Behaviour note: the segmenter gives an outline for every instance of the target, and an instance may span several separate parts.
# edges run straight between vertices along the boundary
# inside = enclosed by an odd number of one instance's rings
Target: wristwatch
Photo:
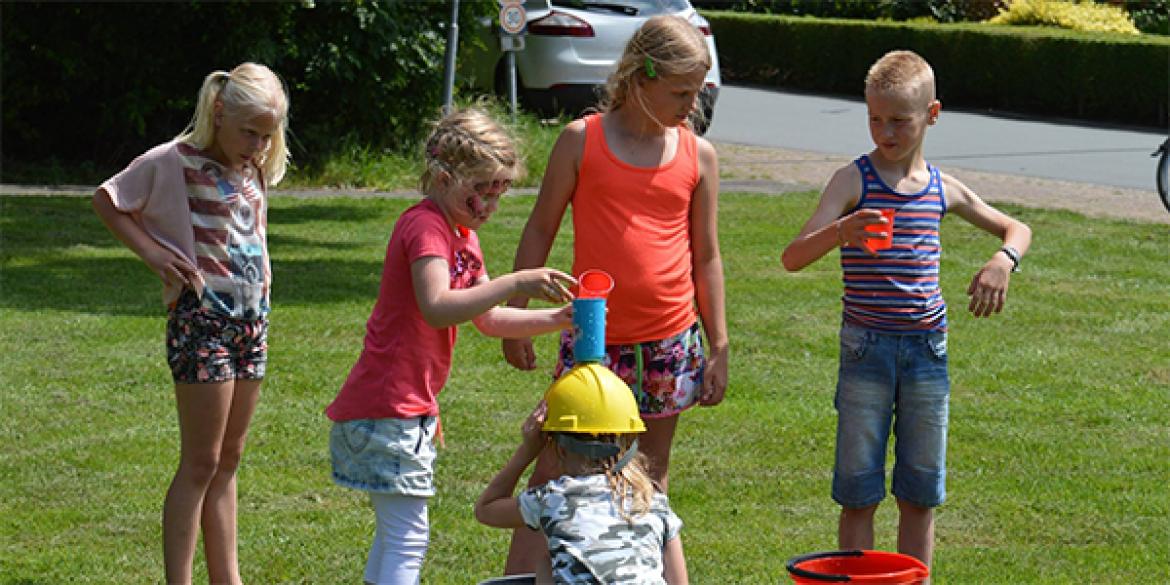
[[[1020,272],[1019,266],[1021,257],[1019,251],[1011,245],[1005,245],[998,250],[1004,253],[1013,263],[1012,272]]]

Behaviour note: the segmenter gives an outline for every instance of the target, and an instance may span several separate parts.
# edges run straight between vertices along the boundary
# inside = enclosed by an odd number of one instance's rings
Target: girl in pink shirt
[[[201,528],[210,582],[238,584],[236,472],[266,367],[268,298],[271,278],[266,240],[267,188],[282,180],[289,156],[285,140],[288,100],[280,79],[266,66],[244,62],[230,72],[216,71],[206,77],[199,93],[197,109],[189,128],[174,140],[151,149],[99,187],[93,198],[93,207],[107,227],[160,277],[168,307],[167,356],[174,380],[181,441],[179,465],[164,501],[163,524],[164,559],[167,583],[190,583],[197,537]]]
[[[433,470],[439,409],[436,399],[449,374],[457,324],[470,320],[486,336],[523,337],[564,329],[571,325],[571,304],[558,309],[526,310],[496,306],[515,295],[558,303],[568,303],[574,278],[549,268],[535,268],[488,279],[476,230],[496,211],[500,197],[524,169],[510,136],[493,120],[480,110],[470,109],[450,113],[438,121],[425,146],[426,167],[420,182],[425,198],[402,214],[395,226],[387,248],[379,294],[368,323],[362,353],[326,414],[334,422],[330,438],[333,480],[340,485],[369,492],[376,516],[376,530],[363,577],[367,583],[416,584],[429,541],[427,499],[434,495]]]

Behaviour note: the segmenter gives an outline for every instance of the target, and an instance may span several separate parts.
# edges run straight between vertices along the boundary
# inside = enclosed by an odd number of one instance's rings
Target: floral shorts
[[[683,332],[662,340],[628,345],[607,345],[601,363],[620,377],[633,391],[643,418],[664,418],[675,415],[698,403],[705,365],[700,325],[696,323]],[[558,378],[574,365],[573,349],[574,337],[569,329],[562,332],[558,362],[553,376]]]
[[[168,363],[175,383],[189,384],[200,383],[217,383],[237,379],[263,379],[266,373],[268,319],[244,320],[223,316],[203,307],[193,291],[185,290],[168,314],[166,342]]]

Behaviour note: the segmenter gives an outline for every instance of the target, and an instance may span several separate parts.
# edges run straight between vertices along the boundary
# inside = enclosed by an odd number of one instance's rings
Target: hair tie
[[[648,56],[645,59],[645,69],[647,77],[654,80],[657,76],[656,72],[654,68],[653,60]]]

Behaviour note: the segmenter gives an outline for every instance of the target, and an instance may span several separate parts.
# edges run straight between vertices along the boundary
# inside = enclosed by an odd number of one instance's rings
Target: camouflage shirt
[[[681,521],[670,509],[667,497],[659,492],[654,495],[649,512],[637,518],[631,525],[618,514],[607,478],[600,474],[581,477],[563,476],[544,485],[524,491],[519,498],[519,508],[527,526],[543,531],[548,541],[555,583],[578,584],[665,584],[663,573],[663,552],[666,542],[677,537],[682,525]]]

